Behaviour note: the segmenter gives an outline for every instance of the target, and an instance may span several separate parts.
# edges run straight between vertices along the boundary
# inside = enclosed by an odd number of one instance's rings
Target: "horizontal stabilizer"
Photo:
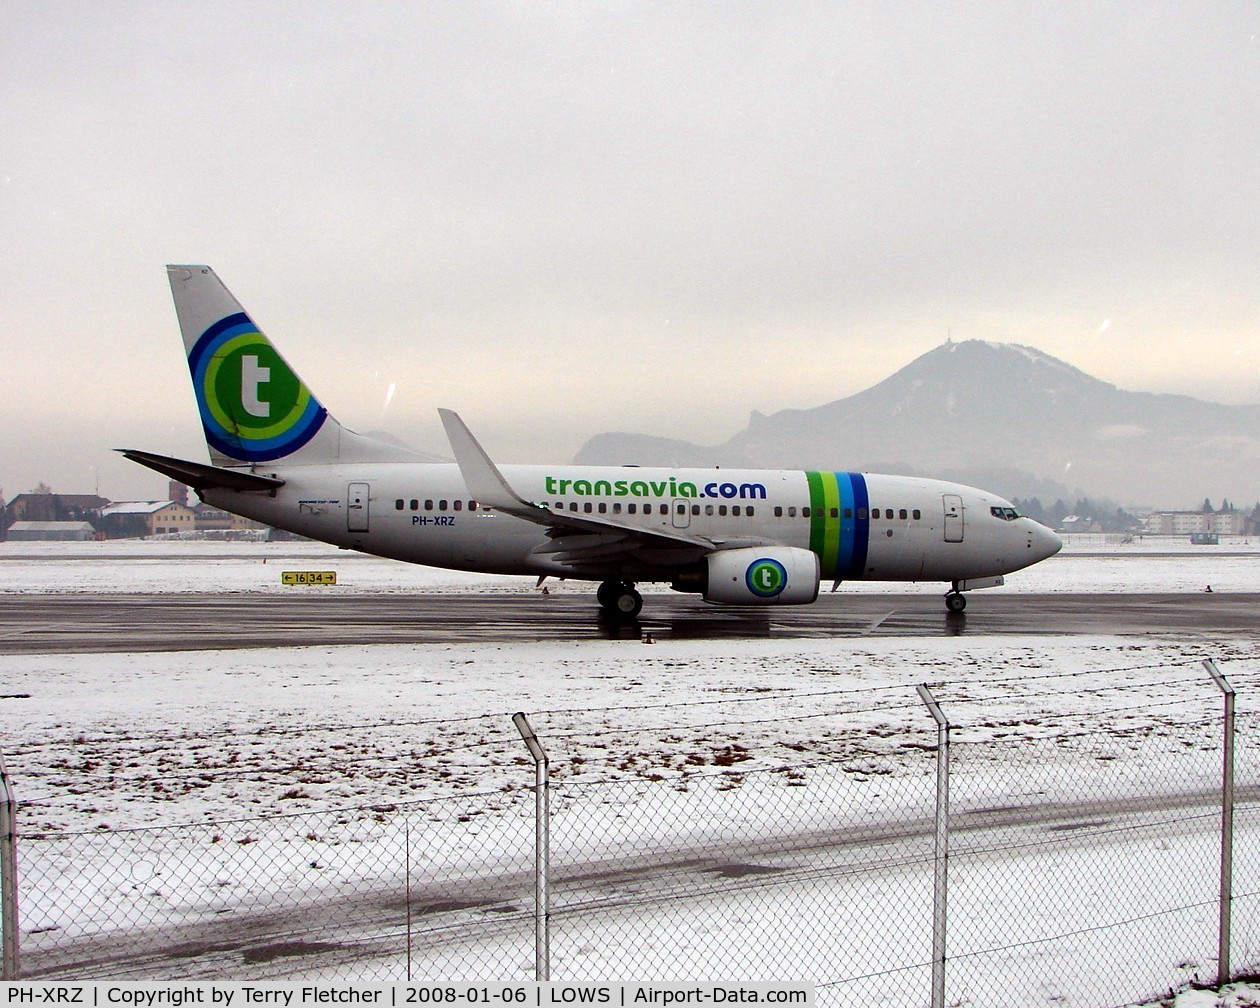
[[[132,449],[115,449],[127,458],[162,474],[186,484],[199,492],[208,489],[224,489],[238,491],[271,492],[284,484],[284,480],[243,471],[213,466]]]

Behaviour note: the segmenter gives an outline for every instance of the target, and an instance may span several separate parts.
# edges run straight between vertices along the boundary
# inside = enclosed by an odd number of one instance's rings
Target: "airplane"
[[[964,611],[967,591],[1001,585],[1006,575],[1046,559],[1062,549],[1060,537],[999,496],[970,486],[924,478],[858,472],[496,464],[455,411],[438,410],[456,462],[435,462],[396,445],[355,433],[338,422],[290,367],[210,267],[172,264],[167,269],[211,464],[121,448],[123,456],[191,486],[206,503],[265,524],[347,549],[408,562],[457,570],[598,582],[596,601],[611,616],[633,622],[643,608],[640,583],[664,583],[718,605],[757,607],[814,603],[825,579],[836,589],[842,581],[947,582],[946,607],[952,614]]]

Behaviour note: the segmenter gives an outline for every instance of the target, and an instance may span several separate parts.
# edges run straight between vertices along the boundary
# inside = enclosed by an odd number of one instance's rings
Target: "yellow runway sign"
[[[282,583],[286,585],[335,585],[337,581],[336,571],[284,571],[281,576]]]

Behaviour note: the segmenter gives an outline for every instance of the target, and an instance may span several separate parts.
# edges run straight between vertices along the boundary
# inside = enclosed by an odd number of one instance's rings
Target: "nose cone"
[[[1046,559],[1058,553],[1062,548],[1063,544],[1062,540],[1054,531],[1039,523],[1033,521],[1032,549],[1037,561]]]

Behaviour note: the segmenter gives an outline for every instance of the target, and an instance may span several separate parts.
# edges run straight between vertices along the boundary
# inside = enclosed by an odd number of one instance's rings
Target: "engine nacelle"
[[[803,548],[778,546],[759,548],[742,548],[715,552],[707,556],[707,584],[703,597],[708,602],[739,605],[778,605],[809,604],[815,602],[819,594],[820,571],[818,556]]]

